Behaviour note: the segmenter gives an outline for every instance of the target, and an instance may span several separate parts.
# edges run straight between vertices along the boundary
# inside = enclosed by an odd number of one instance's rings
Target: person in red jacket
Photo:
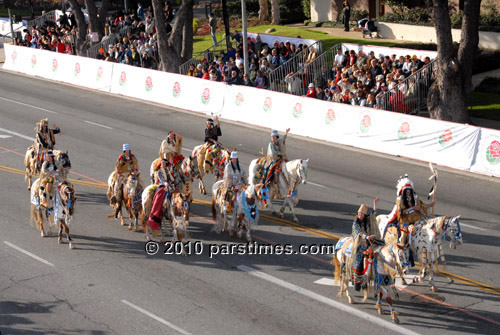
[[[308,90],[306,94],[306,97],[316,98],[316,91],[314,83],[310,83],[308,86]]]

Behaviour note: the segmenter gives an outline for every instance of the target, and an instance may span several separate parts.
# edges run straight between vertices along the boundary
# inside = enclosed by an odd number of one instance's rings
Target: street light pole
[[[241,0],[242,12],[242,19],[243,39],[243,49],[244,65],[244,74],[248,74],[248,66],[249,68],[248,59],[248,51],[247,30],[247,26],[246,5],[246,0]]]

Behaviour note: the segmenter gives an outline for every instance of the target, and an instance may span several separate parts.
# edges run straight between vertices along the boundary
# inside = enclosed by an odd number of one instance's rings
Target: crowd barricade
[[[361,50],[368,54],[373,51],[376,57],[385,56],[392,56],[394,53],[397,57],[410,55],[411,56],[415,55],[421,60],[427,56],[434,60],[437,56],[437,51],[419,50],[409,49],[390,47],[377,46],[367,45],[361,45],[349,43],[342,43],[342,51],[344,52],[348,50],[355,50],[357,54],[358,50]]]
[[[267,128],[292,129],[292,133],[321,140],[435,163],[456,169],[500,177],[500,131],[380,110],[330,102],[250,87],[225,84],[196,78],[74,56],[10,45],[5,45],[6,59],[4,69],[15,71],[154,102],[210,115],[218,115],[222,118]]]

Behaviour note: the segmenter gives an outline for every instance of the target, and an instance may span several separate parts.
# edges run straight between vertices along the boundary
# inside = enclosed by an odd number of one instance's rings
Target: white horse
[[[307,184],[307,167],[309,159],[298,159],[281,164],[281,173],[275,173],[274,177],[278,176],[278,181],[273,181],[271,187],[271,197],[270,201],[271,205],[272,213],[276,214],[272,201],[275,199],[283,199],[284,201],[283,205],[280,210],[280,217],[284,218],[284,212],[286,207],[289,207],[292,213],[293,220],[298,223],[299,221],[295,214],[295,207],[298,203],[298,193],[297,188],[299,184]],[[263,168],[263,166],[257,162],[263,159],[255,159],[250,163],[249,170],[249,181],[252,186],[260,182]]]

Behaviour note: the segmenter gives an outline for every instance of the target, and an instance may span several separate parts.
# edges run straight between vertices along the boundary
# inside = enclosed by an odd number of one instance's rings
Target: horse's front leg
[[[386,300],[389,306],[392,320],[394,323],[398,323],[400,322],[397,316],[397,312],[395,310],[393,306],[393,302],[391,297],[387,296]]]
[[[201,194],[205,195],[207,194],[204,183],[203,184],[203,179],[200,175],[199,180],[199,189]]]
[[[60,244],[62,243],[62,239],[63,223],[61,219],[59,223],[58,238],[58,243]]]
[[[64,227],[65,232],[68,243],[70,249],[73,249],[74,247],[73,242],[72,244],[72,239],[69,230],[69,225],[63,220],[61,220],[61,226]]]

